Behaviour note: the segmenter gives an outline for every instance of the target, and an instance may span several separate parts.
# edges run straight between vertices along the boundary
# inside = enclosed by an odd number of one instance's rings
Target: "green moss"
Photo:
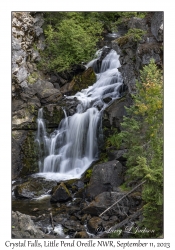
[[[86,173],[85,177],[88,178],[90,178],[92,175],[92,169],[88,169],[86,172]]]
[[[28,74],[27,80],[29,84],[33,84],[34,83],[39,79],[39,75],[38,72],[34,72],[36,71],[32,72],[29,76]]]
[[[68,196],[72,196],[71,195],[68,189],[64,183],[62,182],[60,185],[66,192],[68,195]]]

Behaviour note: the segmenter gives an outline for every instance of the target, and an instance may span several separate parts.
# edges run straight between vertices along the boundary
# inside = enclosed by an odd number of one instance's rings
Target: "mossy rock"
[[[56,187],[56,189],[54,189],[54,192],[52,196],[50,201],[53,202],[66,202],[66,201],[71,199],[71,195],[65,184],[62,182],[61,184]]]
[[[18,129],[22,130],[31,129],[37,129],[37,125],[36,121],[37,119],[37,115],[38,113],[36,108],[34,104],[33,106],[32,104],[30,105],[26,105],[28,106],[22,109],[17,111],[15,115],[13,115],[12,121],[12,125],[13,129]]]
[[[33,84],[34,83],[40,78],[40,74],[38,72],[34,71],[32,73],[28,75],[27,80],[29,84]]]
[[[47,128],[58,128],[58,126],[61,121],[64,117],[64,113],[62,108],[60,108],[62,107],[57,105],[51,104],[48,105],[43,108],[43,118],[45,119]]]
[[[15,196],[21,198],[33,198],[40,195],[40,194],[44,192],[42,192],[43,187],[42,184],[37,181],[28,181],[26,182],[25,182],[21,184],[16,186],[14,190]]]
[[[33,131],[29,131],[27,134],[26,138],[23,143],[21,147],[22,151],[21,155],[23,168],[22,169],[20,175],[20,176],[24,176],[38,172],[38,159],[39,161],[38,154],[39,153],[38,150],[39,150],[36,143],[35,142],[35,133],[37,133]]]
[[[85,89],[92,85],[96,82],[96,76],[92,68],[88,68],[87,70],[80,74],[76,75],[73,79],[69,84],[68,92],[69,91],[71,91],[71,94],[74,94],[82,90],[83,89]]]

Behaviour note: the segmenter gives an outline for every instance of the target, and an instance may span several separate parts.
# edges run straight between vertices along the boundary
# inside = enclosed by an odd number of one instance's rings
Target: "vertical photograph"
[[[163,204],[164,182],[164,171],[163,148],[164,142],[163,113],[164,109],[163,66],[163,36],[164,12],[123,11],[100,12],[96,11],[86,12],[71,11],[51,12],[45,12],[39,11],[33,12],[11,11],[11,43],[12,103],[11,110],[12,114],[11,135],[12,146],[11,187],[11,239],[123,239],[144,238],[149,239],[164,238],[164,208]],[[45,247],[51,246],[49,241],[44,241]],[[32,246],[42,246],[36,241]]]

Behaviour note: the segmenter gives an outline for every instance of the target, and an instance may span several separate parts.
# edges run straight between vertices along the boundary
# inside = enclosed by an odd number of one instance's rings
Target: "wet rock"
[[[109,103],[112,99],[111,97],[105,97],[107,98],[103,98],[103,100],[105,103]]]
[[[99,73],[100,71],[102,62],[107,55],[108,55],[111,50],[112,49],[106,46],[105,45],[102,49],[102,52],[99,59],[94,63],[93,68],[95,72],[95,73]]]
[[[118,129],[120,132],[121,128],[121,124],[123,120],[123,116],[126,115],[126,111],[125,106],[128,107],[131,105],[132,101],[131,102],[131,97],[127,95],[128,96],[125,96],[116,100],[108,107],[106,109],[104,112],[103,119],[103,123],[105,127],[106,125],[110,128],[113,127]],[[110,127],[109,126],[110,123]]]
[[[117,187],[122,183],[123,179],[123,169],[122,164],[115,160],[110,162],[99,164],[93,167],[92,175],[87,190],[87,196],[90,197],[94,197],[103,192],[108,191],[113,191],[113,187]]]
[[[85,231],[85,229],[83,225],[82,225],[77,221],[71,220],[69,220],[63,223],[64,228],[66,228],[68,233],[73,232],[78,232]]]
[[[47,128],[58,128],[58,126],[60,122],[65,116],[64,112],[60,105],[53,104],[49,104],[45,106],[44,105],[43,112],[43,120],[44,118],[47,126]]]
[[[50,201],[53,202],[64,202],[70,199],[71,199],[71,195],[69,191],[66,187],[64,183],[59,184],[61,185],[57,185],[59,186],[55,189]]]
[[[16,197],[21,198],[26,198],[30,199],[35,197],[38,196],[39,191],[41,195],[41,193],[43,188],[41,183],[37,183],[36,181],[30,182],[32,181],[28,181],[16,186],[14,190],[14,193]]]
[[[74,237],[77,238],[89,238],[89,236],[86,231],[79,231],[81,232],[77,232]]]
[[[12,238],[31,238],[29,239],[36,238],[44,238],[44,233],[39,229],[37,227],[31,219],[32,218],[28,215],[23,214],[17,211],[18,212],[13,212],[12,210]]]
[[[87,225],[89,232],[95,234],[99,231],[99,228],[101,231],[102,223],[102,219],[98,217],[93,217],[88,221]]]
[[[74,77],[72,81],[66,84],[60,89],[61,93],[68,95],[72,95],[83,89],[87,88],[89,86],[93,85],[96,80],[96,77],[94,72],[92,68],[90,67],[82,73],[79,74]]]
[[[151,31],[153,35],[154,35],[158,42],[162,42],[163,40],[163,12],[155,12],[155,13],[152,18],[151,25]]]
[[[29,177],[26,181],[20,184],[16,185],[16,186],[14,189],[14,193],[16,197],[21,198],[36,198],[42,195],[43,195],[47,194],[48,190],[50,190],[53,185],[57,183],[54,181],[48,181],[43,178],[39,178],[35,179],[36,178]]]

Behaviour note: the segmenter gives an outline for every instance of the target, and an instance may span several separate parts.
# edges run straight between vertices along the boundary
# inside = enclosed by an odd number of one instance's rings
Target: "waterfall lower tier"
[[[58,129],[49,135],[46,132],[46,127],[43,118],[42,109],[39,110],[37,124],[38,122],[38,128],[36,140],[40,149],[40,160],[39,165],[40,175],[53,179],[62,179],[79,178],[91,164],[94,161],[98,158],[98,138],[102,114],[103,110],[109,105],[104,102],[105,98],[110,98],[110,103],[115,99],[119,97],[119,88],[122,84],[122,78],[120,73],[117,68],[120,67],[119,57],[115,51],[111,50],[107,56],[102,60],[101,67],[98,74],[96,74],[96,82],[91,86],[77,93],[76,95],[67,97],[69,99],[77,98],[79,102],[77,106],[77,112],[72,116],[67,117],[66,112],[65,113],[65,117],[59,125]],[[98,62],[98,58],[88,63],[87,67],[93,67],[95,68]],[[101,56],[99,52],[97,56]]]

